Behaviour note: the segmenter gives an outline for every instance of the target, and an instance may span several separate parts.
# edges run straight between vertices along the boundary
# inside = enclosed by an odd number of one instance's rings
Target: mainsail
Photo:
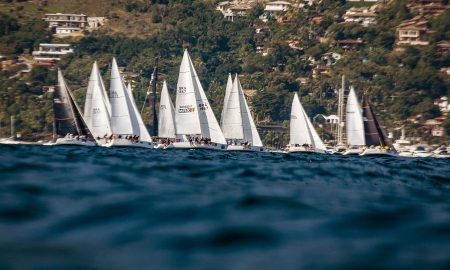
[[[164,80],[161,95],[160,106],[159,110],[158,131],[158,137],[163,138],[175,138],[175,112],[174,107],[169,94],[166,82]]]
[[[133,113],[137,119],[139,127],[139,132],[140,140],[146,142],[152,142],[152,139],[146,127],[138,110],[137,106],[133,97],[131,84],[128,84],[127,89],[127,93],[131,101],[133,109]]]
[[[133,107],[132,100],[128,94],[125,86],[119,71],[116,61],[114,57],[112,64],[110,87],[111,113],[111,126],[113,134],[122,135],[136,135],[140,136],[140,133],[138,120],[134,112]]]
[[[225,111],[227,107],[227,103],[233,86],[233,82],[231,74],[229,72],[225,91],[225,95],[222,112],[221,115],[220,126],[223,126],[223,119]]]
[[[90,136],[90,133],[84,121],[81,113],[71,94],[71,93],[65,81],[61,71],[58,68],[58,85],[55,90],[54,95],[53,103],[56,129],[56,133],[61,136],[64,136],[68,134]]]
[[[366,144],[365,141],[364,126],[363,121],[362,110],[358,101],[355,91],[351,86],[347,101],[346,110],[346,128],[347,144],[354,146],[363,146]]]
[[[379,124],[373,111],[371,106],[366,97],[363,97],[362,107],[363,111],[364,126],[365,134],[365,141],[367,146],[392,146],[386,136],[384,131]]]
[[[196,99],[196,96],[193,79],[194,74],[193,76],[190,66],[189,56],[186,49],[184,53],[180,68],[177,86],[176,99],[176,109],[175,113],[176,131],[178,135],[184,135],[201,134],[200,120],[198,115],[198,111]]]
[[[225,96],[225,103],[222,128],[225,138],[230,139],[239,139],[248,142],[253,145],[262,147],[262,143],[258,133],[250,111],[241,85],[238,76],[236,75],[230,92],[228,98]]]
[[[325,146],[314,128],[302,106],[298,97],[297,93],[295,93],[291,109],[290,130],[290,145],[309,145],[316,149],[325,150]]]
[[[103,85],[103,81],[99,72],[98,67],[96,62],[95,62],[92,69],[87,90],[85,102],[84,114],[84,118],[87,125],[95,138],[102,138],[106,135],[107,136],[111,136],[110,113],[108,107],[110,104]]]

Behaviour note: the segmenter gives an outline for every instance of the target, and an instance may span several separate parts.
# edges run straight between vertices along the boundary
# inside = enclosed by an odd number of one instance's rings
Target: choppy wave
[[[320,269],[450,269],[450,159],[366,158],[313,154],[238,153],[197,150],[183,151],[25,146],[0,146],[0,269]]]

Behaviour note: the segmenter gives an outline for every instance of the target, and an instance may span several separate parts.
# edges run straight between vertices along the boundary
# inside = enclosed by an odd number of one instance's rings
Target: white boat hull
[[[398,156],[398,154],[396,152],[388,150],[382,149],[366,149],[359,155],[362,156]]]
[[[265,151],[264,147],[253,146],[235,145],[228,145],[227,150],[230,151],[240,151],[257,152],[263,152]]]
[[[300,146],[289,146],[287,151],[289,152],[287,153],[300,153],[298,152],[307,153],[315,153],[326,154],[326,152],[327,151],[323,150],[312,148]]]
[[[193,142],[194,143],[188,142],[183,141],[181,142],[174,142],[173,144],[173,148],[178,149],[200,149],[219,150],[227,150],[227,145],[214,143],[208,144],[197,143]]]
[[[342,154],[345,155],[360,155],[363,151],[362,149],[358,148],[356,149],[348,149]]]
[[[3,138],[1,139],[0,140],[0,144],[4,144],[15,145],[20,144],[20,142],[15,140],[11,138]]]
[[[425,157],[431,157],[433,154],[429,152],[413,152],[412,155],[414,157],[424,158]]]
[[[116,138],[118,139],[113,139],[107,143],[101,144],[101,146],[106,147],[126,147],[145,148],[153,148],[156,146],[151,142],[147,142],[141,141],[137,142],[133,142],[129,140],[125,139],[120,139]]]
[[[47,145],[51,145],[55,146],[59,145],[70,146],[85,146],[92,147],[97,145],[95,142],[91,141],[87,141],[79,140],[72,138],[73,139],[67,138],[58,138],[55,143],[45,144]]]

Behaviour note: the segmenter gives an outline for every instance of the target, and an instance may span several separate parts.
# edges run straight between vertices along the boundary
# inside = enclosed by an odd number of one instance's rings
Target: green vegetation
[[[437,97],[449,95],[449,78],[439,70],[450,65],[450,54],[438,52],[436,42],[450,39],[450,14],[448,10],[442,15],[431,20],[431,45],[424,47],[410,47],[403,51],[394,50],[395,28],[401,21],[413,17],[405,6],[406,0],[392,1],[379,15],[377,24],[369,27],[340,23],[340,18],[348,7],[345,1],[325,0],[304,10],[291,10],[287,14],[292,24],[279,24],[272,20],[267,23],[271,31],[256,34],[254,27],[264,24],[257,18],[262,14],[263,6],[258,6],[249,11],[247,17],[241,17],[233,22],[224,20],[222,14],[215,10],[215,1],[184,0],[172,1],[157,0],[149,1],[130,0],[98,1],[99,8],[95,10],[85,1],[54,1],[30,12],[26,9],[33,3],[0,4],[0,11],[6,11],[7,7],[23,5],[25,14],[37,14],[26,20],[17,19],[19,11],[14,12],[9,16],[4,13],[0,16],[0,52],[7,55],[18,54],[34,47],[39,43],[50,41],[49,34],[40,18],[42,14],[50,11],[66,12],[70,10],[91,15],[106,16],[110,19],[107,26],[78,40],[52,40],[56,42],[72,42],[76,52],[59,63],[81,106],[93,61],[97,60],[108,86],[108,70],[112,56],[116,57],[120,66],[139,74],[135,85],[138,107],[142,106],[155,55],[160,57],[160,83],[166,79],[170,89],[175,88],[183,49],[188,48],[200,78],[217,116],[221,110],[225,84],[228,73],[240,73],[244,89],[257,89],[257,95],[251,100],[254,113],[259,121],[286,125],[294,92],[298,92],[307,112],[312,116],[318,113],[331,114],[337,110],[335,89],[340,85],[340,76],[345,74],[359,95],[368,94],[383,124],[390,128],[396,127],[409,116],[422,113],[427,119],[441,115],[432,101]],[[0,85],[0,119],[4,126],[12,113],[19,119],[18,127],[23,133],[49,131],[51,127],[51,113],[49,95],[42,95],[41,86],[54,84],[56,70],[45,71],[40,68],[19,79],[6,80],[3,76]],[[342,59],[331,66],[329,74],[311,77],[310,56],[320,62],[320,56],[328,51],[342,54]],[[333,44],[333,39],[363,38],[364,42],[359,49],[345,50]],[[267,57],[255,52],[258,43],[263,43],[268,53]],[[287,40],[298,40],[303,50],[297,50],[288,46]],[[321,15],[322,20],[316,24],[311,22],[313,17]],[[450,128],[446,120],[447,135],[446,140],[450,139]],[[150,119],[148,109],[144,113],[144,120]],[[276,140],[276,136],[271,134],[266,141]],[[300,84],[300,78],[306,78],[306,84]],[[411,133],[415,127],[407,127]]]

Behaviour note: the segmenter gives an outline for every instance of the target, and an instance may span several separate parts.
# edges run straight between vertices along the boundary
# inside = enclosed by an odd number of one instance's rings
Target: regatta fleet
[[[55,89],[53,102],[54,112],[54,140],[46,145],[67,145],[113,147],[128,147],[170,149],[200,149],[261,152],[266,151],[261,140],[237,74],[233,77],[229,73],[219,125],[215,116],[187,50],[185,50],[180,66],[176,91],[175,107],[171,99],[166,81],[163,82],[160,98],[157,131],[157,136],[151,137],[144,123],[135,101],[131,85],[126,86],[118,67],[116,59],[112,59],[109,92],[107,92],[96,61],[94,62],[88,83],[83,112],[78,107],[60,69],[58,71],[58,84]],[[289,153],[330,153],[346,155],[399,155],[388,139],[375,114],[367,98],[363,96],[361,104],[354,88],[349,88],[345,107],[344,100],[345,83],[342,78],[342,87],[339,91],[338,111],[339,123],[336,145],[330,149],[326,147],[310,120],[296,92],[292,102],[290,117],[290,139],[285,151]],[[400,156],[426,156],[449,157],[447,149],[441,147],[433,153],[420,153],[421,149],[400,151]]]

